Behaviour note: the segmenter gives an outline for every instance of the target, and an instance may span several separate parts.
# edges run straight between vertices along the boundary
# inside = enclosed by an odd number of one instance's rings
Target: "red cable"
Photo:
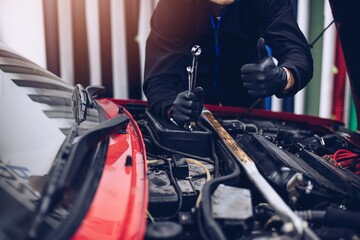
[[[338,167],[340,167],[347,168],[351,166],[358,156],[359,155],[346,149],[339,149],[333,154],[323,156],[323,158],[328,159],[326,158],[331,158],[334,162],[333,164]],[[355,169],[354,173],[360,175],[360,163],[355,165]]]

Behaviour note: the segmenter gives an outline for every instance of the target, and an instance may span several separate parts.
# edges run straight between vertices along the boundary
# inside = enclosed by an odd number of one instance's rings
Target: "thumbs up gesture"
[[[250,96],[261,98],[266,97],[282,92],[285,88],[287,84],[287,74],[283,68],[277,66],[269,55],[267,50],[265,46],[265,41],[263,38],[259,38],[257,46],[258,50],[258,56],[259,62],[255,64],[245,64],[241,69],[241,79],[243,82],[243,86],[247,89]]]

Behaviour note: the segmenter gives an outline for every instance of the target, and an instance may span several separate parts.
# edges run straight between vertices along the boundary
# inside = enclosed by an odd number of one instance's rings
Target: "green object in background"
[[[314,64],[314,74],[312,79],[309,83],[306,88],[306,94],[305,113],[309,115],[318,116],[319,114],[320,94],[321,76],[322,58],[322,54],[323,38],[321,37],[314,45],[311,52],[313,56]],[[322,31],[324,27],[324,1],[310,1],[310,22],[309,43],[312,43],[318,36]]]
[[[355,105],[352,97],[351,100],[349,115],[349,129],[353,130],[354,132],[357,128],[357,118]]]

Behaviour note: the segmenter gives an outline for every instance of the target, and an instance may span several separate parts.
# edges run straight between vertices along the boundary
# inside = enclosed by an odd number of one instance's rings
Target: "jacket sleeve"
[[[275,96],[280,97],[286,97],[294,95],[300,90],[306,86],[313,76],[313,60],[307,40],[299,28],[296,19],[294,15],[293,8],[289,0],[264,0],[259,8],[261,12],[259,15],[262,16],[261,23],[263,27],[263,37],[272,50],[273,55],[278,61],[278,65],[290,69],[294,76],[295,82],[293,88],[287,93],[280,93]]]
[[[187,4],[182,0],[160,0],[155,10],[151,19],[151,31],[147,40],[146,47],[145,70],[143,90],[148,100],[150,111],[155,115],[164,117],[166,108],[171,105],[179,92],[186,90],[187,86],[186,67],[190,64],[186,62],[188,58],[187,53],[188,51],[190,56],[190,49],[188,49],[187,39],[189,35],[188,30],[187,22],[190,16],[188,15],[190,9],[186,9]]]

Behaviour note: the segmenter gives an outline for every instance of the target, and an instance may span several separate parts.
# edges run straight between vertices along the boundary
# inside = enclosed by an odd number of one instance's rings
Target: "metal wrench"
[[[200,56],[201,52],[202,51],[200,46],[196,45],[194,45],[191,50],[191,53],[193,57],[191,69],[191,78],[189,84],[189,91],[194,92],[196,87],[197,74],[198,62],[198,57]]]
[[[186,68],[188,76],[188,88],[190,92],[194,92],[196,87],[197,74],[198,60],[199,55],[200,57],[201,51],[201,47],[197,45],[194,45],[191,50],[191,53],[193,57],[192,62],[192,66],[189,66]],[[193,127],[195,126],[195,122],[185,123],[184,128],[187,129],[189,131],[193,131]]]

